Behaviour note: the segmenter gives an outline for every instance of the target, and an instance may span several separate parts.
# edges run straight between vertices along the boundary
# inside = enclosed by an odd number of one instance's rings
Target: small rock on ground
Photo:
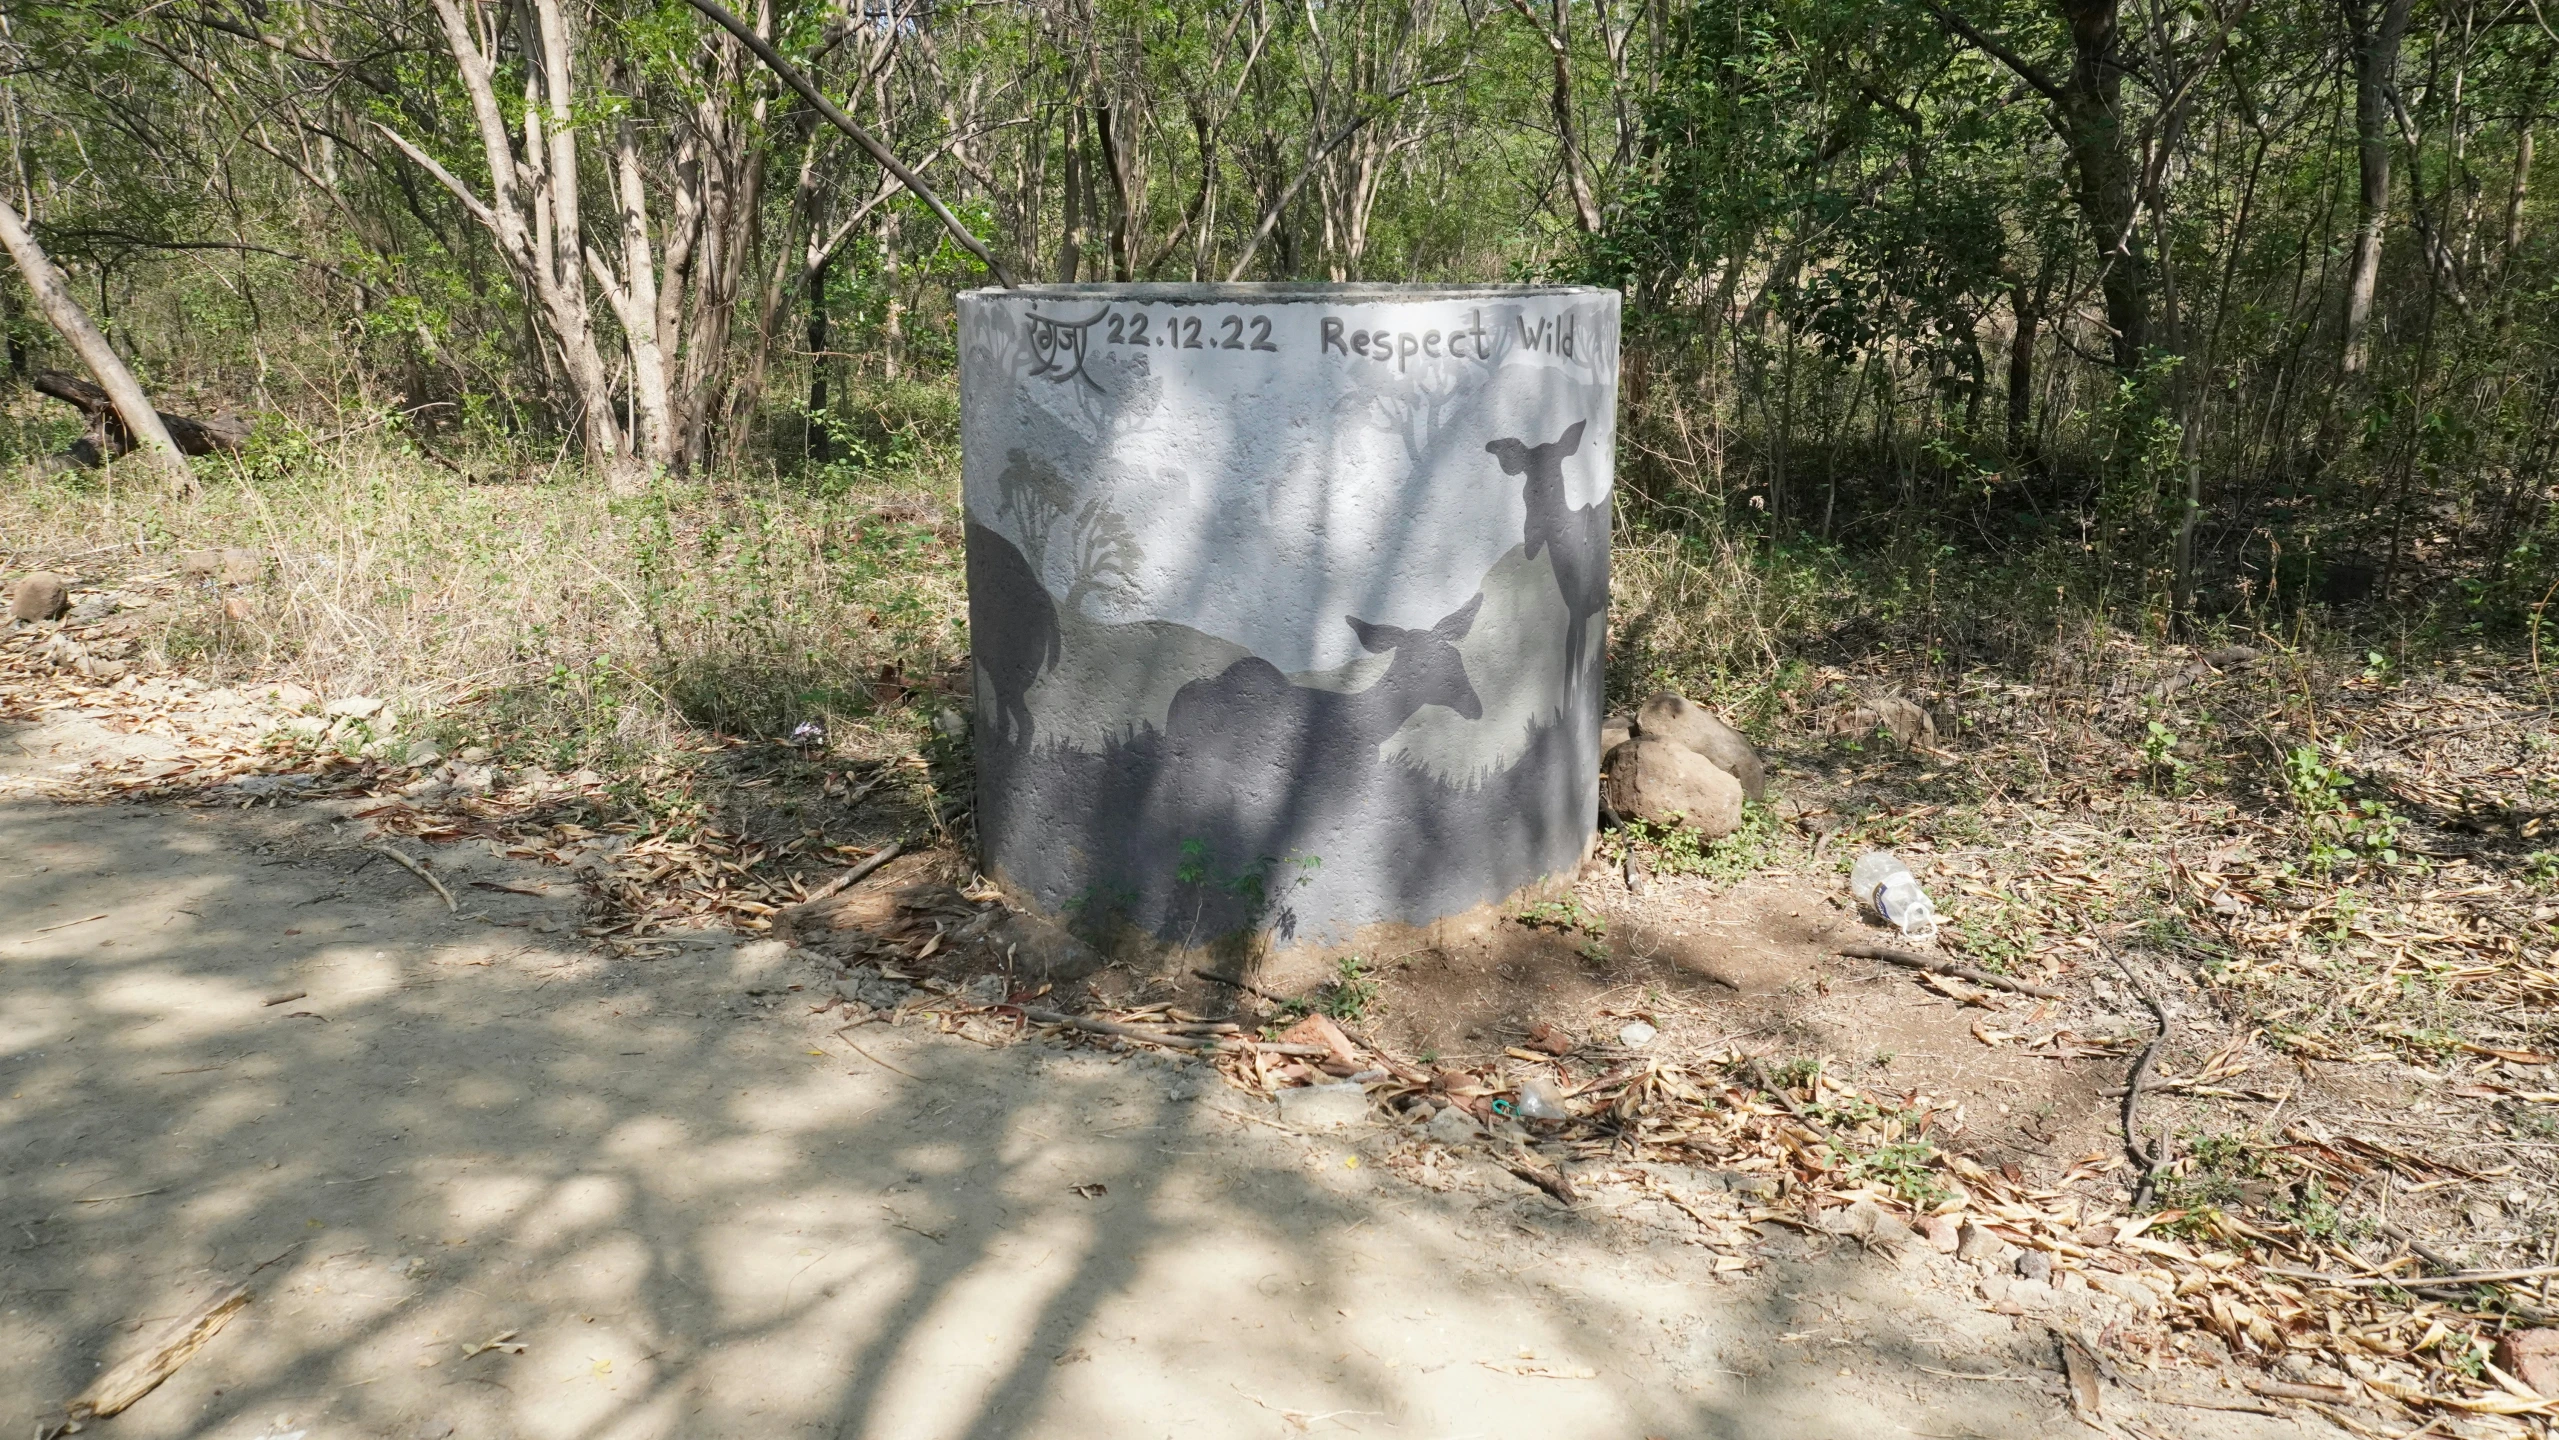
[[[1280,1090],[1277,1095],[1279,1118],[1285,1124],[1302,1129],[1331,1129],[1363,1122],[1368,1118],[1369,1107],[1364,1088],[1358,1084],[1342,1083],[1309,1086]]]
[[[1766,790],[1765,766],[1759,754],[1740,733],[1711,712],[1672,691],[1657,692],[1644,705],[1635,720],[1636,732],[1644,737],[1669,740],[1696,752],[1739,781],[1745,796],[1752,801],[1764,801]]]
[[[2495,1359],[2498,1366],[2546,1398],[2559,1397],[2559,1329],[2537,1328],[2511,1332],[2501,1338],[2496,1348]]]
[[[1424,1132],[1429,1139],[1445,1145],[1459,1145],[1478,1138],[1482,1133],[1481,1127],[1466,1111],[1452,1105],[1438,1111],[1424,1126]]]
[[[1710,840],[1731,834],[1740,824],[1744,792],[1739,782],[1708,759],[1675,742],[1641,736],[1609,753],[1603,778],[1603,798],[1615,813],[1665,825],[1676,816],[1683,826]]]
[[[35,571],[21,578],[15,587],[9,609],[9,620],[32,622],[49,621],[59,618],[69,606],[69,585],[64,577],[46,571]]]

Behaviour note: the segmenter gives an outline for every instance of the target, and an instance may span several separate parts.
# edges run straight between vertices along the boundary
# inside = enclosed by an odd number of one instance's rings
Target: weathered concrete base
[[[1382,922],[1356,928],[1345,936],[1324,942],[1283,940],[1267,929],[1243,929],[1192,944],[1165,941],[1132,924],[1120,923],[1101,930],[1082,925],[1069,916],[1064,928],[1081,955],[1098,955],[1139,978],[1184,977],[1204,972],[1284,993],[1302,992],[1334,976],[1336,960],[1349,955],[1376,958],[1467,947],[1487,940],[1531,905],[1567,897],[1598,842],[1594,831],[1575,863],[1500,898],[1423,923]],[[1037,901],[996,876],[990,876],[1009,904],[1038,914]],[[1095,967],[1047,975],[1052,979],[1079,979],[1094,972]]]
[[[1576,867],[1594,829],[1613,470],[1618,296],[1589,287],[1030,286],[961,297],[962,415],[977,808],[987,872],[1031,911],[1063,919],[1111,949],[1243,959],[1295,947],[1340,953],[1382,921],[1417,925],[1470,911]]]

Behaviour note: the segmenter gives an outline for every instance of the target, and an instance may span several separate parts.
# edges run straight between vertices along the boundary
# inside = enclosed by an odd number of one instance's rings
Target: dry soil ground
[[[1279,1127],[1266,1105],[1191,1069],[1032,1042],[996,1047],[914,1026],[835,1031],[804,1002],[820,970],[782,947],[709,934],[653,959],[599,952],[577,936],[572,901],[493,890],[518,864],[468,842],[436,856],[460,913],[372,851],[357,803],[63,804],[37,793],[58,769],[164,744],[58,707],[0,726],[0,1351],[0,1421],[23,1434],[208,1292],[246,1278],[256,1300],[162,1388],[95,1433],[210,1437],[1207,1436],[1345,1432],[1413,1437],[2036,1436],[2073,1432],[2048,1317],[1992,1314],[1957,1261],[1912,1246],[1896,1256],[1782,1230],[1749,1269],[1724,1271],[1666,1207],[1607,1198],[1568,1211],[1472,1152],[1444,1156],[1445,1191],[1406,1183],[1386,1163],[1415,1139],[1388,1124],[1308,1136]],[[2147,1400],[2109,1380],[2101,1424],[2115,1434],[2228,1437],[2332,1433],[2318,1420],[2193,1407],[2258,1403],[2202,1368],[2122,1377],[2190,1403]]]

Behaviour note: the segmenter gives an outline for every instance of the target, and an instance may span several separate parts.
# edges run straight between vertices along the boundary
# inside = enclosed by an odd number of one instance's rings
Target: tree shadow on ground
[[[387,864],[366,868],[328,806],[250,815],[204,809],[59,807],[0,804],[0,1220],[0,1416],[29,1427],[200,1297],[265,1263],[251,1310],[113,1428],[116,1435],[400,1437],[1275,1435],[1334,1429],[1413,1435],[1842,1435],[1895,1417],[1940,1433],[2043,1434],[2056,1411],[2035,1385],[1939,1385],[1919,1370],[1987,1352],[1937,1317],[1871,1324],[1851,1312],[1903,1302],[1891,1268],[1846,1257],[1775,1266],[1769,1282],[1717,1282],[1709,1254],[1519,1193],[1431,1192],[1385,1175],[1383,1137],[1285,1135],[1208,1077],[1034,1044],[997,1048],[882,1026],[831,1035],[790,987],[809,978],[719,943],[644,962],[587,955],[540,902],[472,891],[459,916]]]

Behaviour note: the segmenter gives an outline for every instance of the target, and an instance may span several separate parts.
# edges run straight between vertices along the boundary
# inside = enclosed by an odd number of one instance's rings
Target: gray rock
[[[1896,695],[1877,700],[1872,707],[1875,717],[1874,729],[1889,737],[1895,744],[1905,749],[1934,742],[1937,737],[1936,719],[1929,712],[1907,697]]]
[[[732,950],[730,958],[733,966],[742,970],[761,970],[779,963],[789,956],[792,947],[781,939],[760,939],[739,944]]]
[[[1635,731],[1632,717],[1621,715],[1611,715],[1603,720],[1601,732],[1600,751],[1603,757],[1616,746],[1633,738]]]
[[[1283,1089],[1276,1094],[1281,1123],[1310,1130],[1330,1129],[1364,1122],[1368,1117],[1369,1107],[1364,1088],[1356,1084],[1338,1083]]]
[[[56,620],[69,608],[69,583],[64,577],[42,570],[22,576],[13,590],[9,612],[10,621],[42,622]]]
[[[1775,1176],[1735,1171],[1715,1171],[1711,1176],[1725,1189],[1735,1194],[1759,1200],[1775,1200],[1781,1195],[1782,1184]]]
[[[855,971],[836,983],[835,991],[843,1000],[877,1009],[892,1009],[923,993],[901,982],[890,980],[866,968]]]
[[[1675,816],[1684,827],[1712,840],[1730,834],[1739,826],[1744,795],[1740,782],[1699,753],[1672,741],[1643,737],[1620,746],[1608,756],[1603,777],[1603,801],[1619,815],[1669,824]]]
[[[1438,1111],[1424,1126],[1424,1133],[1432,1140],[1441,1144],[1453,1146],[1469,1142],[1480,1137],[1482,1129],[1472,1116],[1457,1106],[1452,1105]]]
[[[2143,1316],[2154,1313],[2165,1304],[2165,1295],[2147,1278],[2098,1270],[2088,1272],[2086,1278],[2090,1285],[2125,1302]]]
[[[2039,1250],[2026,1250],[2019,1254],[2014,1266],[2015,1272],[2021,1279],[2040,1282],[2048,1281],[2052,1272],[2052,1263],[2049,1254]]]
[[[1873,1220],[1866,1236],[1870,1243],[1898,1251],[1911,1245],[1917,1237],[1912,1227],[1900,1217],[1888,1211],[1881,1211]]]
[[[1636,733],[1644,737],[1669,740],[1695,751],[1738,780],[1747,799],[1758,801],[1765,799],[1766,775],[1763,759],[1742,735],[1711,712],[1670,691],[1660,691],[1646,702],[1636,717]]]
[[[1960,1230],[1956,1254],[1959,1259],[1977,1264],[1996,1265],[2005,1263],[2005,1257],[2014,1249],[2008,1242],[1979,1224],[1967,1222]]]
[[[63,620],[67,625],[88,625],[98,623],[114,615],[121,606],[115,596],[99,592],[85,595],[71,605]]]
[[[240,776],[226,782],[224,788],[244,795],[264,797],[298,792],[321,783],[318,777],[306,774],[260,774]]]
[[[1886,1212],[1871,1200],[1861,1199],[1844,1208],[1824,1211],[1819,1218],[1819,1227],[1828,1233],[1845,1236],[1865,1237],[1871,1234],[1879,1220],[1885,1218]]]
[[[1016,976],[1058,982],[1085,978],[1106,968],[1109,959],[1061,926],[1021,912],[1007,912],[986,931],[986,942],[999,955],[1008,955]]]

